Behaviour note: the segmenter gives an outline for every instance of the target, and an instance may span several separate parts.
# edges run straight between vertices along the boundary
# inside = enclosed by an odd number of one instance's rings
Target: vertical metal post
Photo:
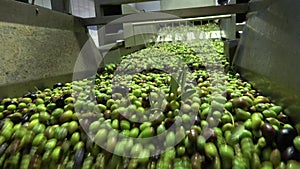
[[[236,38],[236,14],[232,14],[231,17],[231,18],[226,19],[222,19],[220,22],[220,26],[223,31],[222,32],[222,37],[227,39],[230,40],[235,40]],[[229,4],[236,4],[236,0],[231,0]]]
[[[103,25],[99,25],[97,26],[98,34],[98,38],[99,46],[101,46],[105,44],[105,26]],[[101,0],[94,0],[95,4],[95,13],[96,17],[99,17],[104,15],[100,3]]]
[[[51,2],[52,10],[53,10],[65,13],[71,13],[70,10],[70,0],[51,0]]]

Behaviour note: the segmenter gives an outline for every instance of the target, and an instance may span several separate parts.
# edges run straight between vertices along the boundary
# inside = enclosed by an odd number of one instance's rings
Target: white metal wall
[[[72,15],[84,18],[95,17],[95,7],[94,0],[70,0],[70,7]],[[88,27],[89,31],[90,34],[96,45],[97,46],[99,46],[98,39],[98,32],[96,27],[94,26],[90,27]],[[51,9],[51,0],[35,0],[35,5],[41,6],[46,8]],[[29,0],[29,3],[32,3],[32,0]]]
[[[95,7],[94,0],[71,0],[71,5],[72,13],[73,15],[78,16],[84,18],[95,17]]]
[[[41,6],[46,8],[51,9],[51,4],[50,0],[35,0],[35,5]],[[29,0],[29,3],[32,3],[32,0]]]
[[[95,17],[95,9],[94,0],[70,0],[71,7],[71,12],[74,16],[78,16],[84,18]],[[51,0],[35,0],[35,5],[41,6],[46,8],[51,9]],[[29,3],[32,3],[32,0],[29,0]]]

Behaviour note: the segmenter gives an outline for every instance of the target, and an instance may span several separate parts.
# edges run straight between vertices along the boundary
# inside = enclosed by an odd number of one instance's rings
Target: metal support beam
[[[159,1],[157,0],[101,0],[99,1],[101,5],[117,5],[131,3],[143,2],[154,1]]]
[[[247,13],[249,9],[249,7],[248,3],[245,3],[241,4],[236,4],[221,6],[211,6],[205,7],[189,8],[185,9],[167,10],[152,13],[163,13],[170,14],[170,18],[166,18],[164,15],[163,18],[164,19],[175,19],[179,17],[184,18],[195,17],[208,16],[219,15],[228,14],[243,13]],[[128,15],[114,15],[112,16],[100,16],[93,18],[81,19],[83,25],[87,26],[94,25],[104,25],[122,17],[126,16]],[[144,17],[140,18],[128,18],[126,22],[133,22],[146,21],[153,20],[153,17],[150,18]],[[162,18],[158,15],[157,20],[161,20]],[[124,23],[124,19],[123,21],[119,23]],[[113,23],[118,23],[118,21],[117,21]],[[174,17],[171,16],[173,15]]]

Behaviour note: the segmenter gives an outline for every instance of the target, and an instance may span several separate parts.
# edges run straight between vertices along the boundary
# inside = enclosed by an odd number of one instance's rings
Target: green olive
[[[296,136],[293,141],[294,146],[299,152],[300,150],[300,136]]]
[[[108,131],[105,129],[100,129],[96,134],[94,139],[95,143],[99,145],[103,145],[107,139]]]
[[[120,125],[121,129],[124,130],[130,130],[130,122],[126,120],[121,120]]]
[[[294,160],[289,160],[286,165],[286,169],[299,169],[300,167],[300,163]]]
[[[130,130],[130,137],[134,137],[134,138],[138,137],[139,133],[139,128],[136,127]]]
[[[80,138],[80,136],[79,132],[74,132],[71,137],[70,140],[71,144],[74,145],[78,142],[79,142]]]
[[[213,159],[218,155],[218,152],[216,147],[214,143],[209,142],[207,143],[206,143],[204,147],[205,153],[208,158]]]
[[[253,113],[251,117],[252,125],[252,129],[255,130],[256,130],[260,128],[262,123],[262,119],[260,117],[258,113],[254,113],[254,115]]]
[[[271,153],[270,155],[270,159],[271,163],[275,166],[278,166],[280,164],[281,160],[281,153],[278,149],[274,149]]]
[[[68,133],[72,134],[79,128],[78,123],[77,121],[71,121],[68,126],[67,129],[68,129]]]

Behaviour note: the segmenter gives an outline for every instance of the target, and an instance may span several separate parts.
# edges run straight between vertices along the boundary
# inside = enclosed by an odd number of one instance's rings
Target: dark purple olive
[[[18,106],[18,103],[17,102],[13,100],[8,100],[10,101],[6,101],[4,104],[5,110],[9,105],[14,104],[16,106]]]
[[[173,124],[174,123],[174,119],[168,118],[165,119],[165,124],[164,124],[166,129],[170,128]]]
[[[252,113],[256,112],[256,110],[255,106],[251,106],[249,109],[249,112]]]
[[[11,112],[13,111],[5,110],[1,113],[3,113],[3,117],[4,115],[5,117],[13,113]]]
[[[211,128],[204,128],[202,132],[202,135],[205,136],[203,137],[207,139],[207,142],[214,142],[214,144],[217,140],[217,135],[213,129]]]
[[[158,161],[160,158],[160,153],[156,153],[155,151],[155,155],[150,158],[154,160],[154,161]]]
[[[161,122],[165,119],[165,115],[161,112],[157,113],[156,112],[152,119],[150,119],[152,122],[153,126],[157,126],[161,124]]]
[[[282,113],[280,113],[277,117],[278,120],[283,123],[289,123],[290,121],[289,117],[286,115]]]
[[[29,121],[30,117],[30,115],[26,113],[26,114],[23,115],[22,120],[22,124],[24,124],[24,123]]]
[[[16,124],[22,121],[22,114],[20,113],[13,113],[15,114],[11,114],[6,117],[8,118],[15,124]]]
[[[268,123],[265,123],[261,128],[262,134],[264,138],[265,138],[268,143],[272,142],[274,140],[276,133],[276,132],[272,125]]]
[[[233,97],[231,97],[231,93],[227,91],[223,93],[222,96],[226,97],[227,100],[229,100]]]
[[[147,90],[147,92],[148,94],[152,92],[155,92],[156,94],[156,90],[151,88]]]
[[[142,100],[142,106],[145,108],[149,108],[150,106],[150,102],[149,97],[143,97]]]
[[[198,115],[195,116],[195,120],[194,124],[198,126],[200,125],[201,121],[200,116]]]
[[[33,99],[31,100],[35,100],[37,98],[36,94],[32,93],[27,93],[29,94],[26,94],[22,97],[27,97]]]
[[[298,155],[297,151],[296,150],[293,146],[289,146],[291,147],[288,147],[283,151],[281,156],[282,156],[283,161],[287,162],[289,160],[296,160]]]
[[[256,94],[255,92],[253,96],[256,97],[262,95],[260,93],[256,92]]]
[[[102,98],[95,96],[95,98],[98,104],[101,104],[106,105],[106,103],[108,99],[105,97],[100,97]]]
[[[279,130],[277,134],[276,141],[277,147],[280,148],[278,149],[282,151],[284,150],[288,147],[293,145],[293,140],[297,135],[296,131],[293,129],[289,128],[286,128]]]
[[[65,99],[72,96],[72,94],[70,93],[65,93],[63,96],[64,100]]]
[[[192,64],[188,64],[188,68],[193,72],[195,69]]]
[[[57,99],[55,103],[56,103],[56,107],[59,108],[64,108],[65,104],[64,102],[64,98],[62,97],[61,97]]]
[[[64,84],[59,82],[59,83],[54,84],[53,86],[54,90],[56,88],[63,87],[64,85]]]
[[[191,129],[190,130],[190,131],[188,135],[189,140],[193,143],[195,143],[199,134],[197,130],[193,128]]]
[[[232,99],[231,101],[233,105],[233,107],[238,108],[246,108],[250,107],[250,105],[246,100],[239,97]]]
[[[80,167],[82,166],[85,152],[84,148],[80,148],[82,149],[77,150],[74,156],[74,164],[73,168],[76,169],[82,168]]]

